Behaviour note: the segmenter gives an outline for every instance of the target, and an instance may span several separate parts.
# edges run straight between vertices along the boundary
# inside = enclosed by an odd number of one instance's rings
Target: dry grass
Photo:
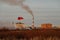
[[[4,30],[6,29],[2,30],[1,28],[0,33],[0,40],[60,40],[60,29],[38,29],[26,30],[17,30],[19,29],[13,30]]]

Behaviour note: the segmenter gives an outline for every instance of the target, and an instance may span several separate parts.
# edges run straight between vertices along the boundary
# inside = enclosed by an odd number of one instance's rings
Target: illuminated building
[[[41,24],[41,28],[48,28],[48,29],[52,28],[52,24],[50,23],[44,23],[46,24]]]
[[[23,23],[16,23],[15,26],[16,29],[24,29],[25,28],[25,24]]]

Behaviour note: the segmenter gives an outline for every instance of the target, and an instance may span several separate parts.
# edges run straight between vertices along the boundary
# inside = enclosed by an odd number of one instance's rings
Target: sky
[[[35,26],[37,26],[43,23],[52,23],[54,25],[60,25],[60,0],[25,0],[24,3],[25,4],[29,6],[32,11],[34,15],[35,21],[34,19],[35,23]],[[18,22],[17,17],[20,16],[24,17],[24,20],[21,21],[28,25],[31,25],[32,21],[32,17],[27,11],[22,8],[20,7],[22,6],[16,5],[10,5],[6,3],[2,2],[0,2],[0,25],[5,25],[6,24],[7,26],[7,23]]]

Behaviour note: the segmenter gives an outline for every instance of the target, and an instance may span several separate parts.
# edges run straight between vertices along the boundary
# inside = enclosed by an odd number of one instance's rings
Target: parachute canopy
[[[19,20],[23,20],[25,18],[21,17],[16,18]]]

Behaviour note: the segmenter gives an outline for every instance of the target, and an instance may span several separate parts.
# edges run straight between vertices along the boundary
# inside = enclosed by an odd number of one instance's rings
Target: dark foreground
[[[14,30],[2,29],[0,29],[0,40],[60,40],[60,29],[38,29],[26,30],[17,30],[19,29]]]

